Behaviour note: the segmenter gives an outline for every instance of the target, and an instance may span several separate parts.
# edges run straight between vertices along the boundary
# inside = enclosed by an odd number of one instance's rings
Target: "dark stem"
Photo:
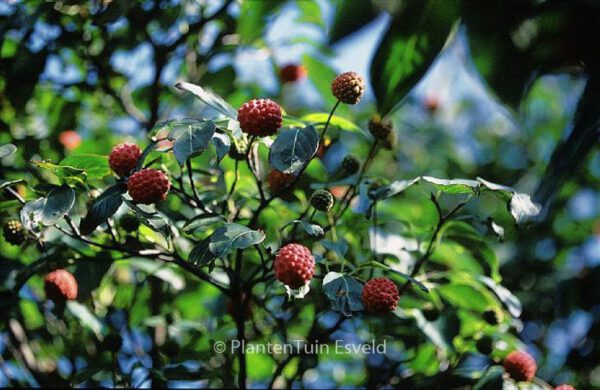
[[[186,163],[187,171],[190,184],[190,185],[192,189],[193,196],[198,206],[202,211],[207,212],[209,211],[204,205],[200,198],[196,188],[194,184],[193,177],[193,172],[191,162],[191,160],[187,158]]]

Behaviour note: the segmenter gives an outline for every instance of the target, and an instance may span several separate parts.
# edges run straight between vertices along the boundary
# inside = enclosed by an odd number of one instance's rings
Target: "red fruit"
[[[139,158],[142,152],[140,148],[137,145],[129,143],[121,143],[113,148],[109,156],[109,164],[112,170],[120,176],[126,176],[137,166]]]
[[[510,377],[516,381],[530,381],[534,378],[537,368],[536,362],[532,356],[525,352],[521,351],[514,351],[507,355],[504,361],[504,369],[510,376]]]
[[[128,191],[134,202],[134,203],[151,204],[165,200],[170,187],[170,183],[168,178],[162,171],[146,168],[132,174],[128,181]]]
[[[72,150],[78,147],[81,143],[81,136],[75,131],[71,130],[67,130],[59,133],[59,142],[68,150]]]
[[[71,273],[63,269],[57,269],[45,275],[44,282],[44,286],[46,298],[52,300],[57,303],[66,301],[67,300],[74,300],[77,298],[78,286],[76,279]]]
[[[352,105],[358,103],[361,99],[365,90],[365,83],[363,78],[355,72],[346,72],[339,75],[333,82],[331,88],[333,95],[341,102]]]
[[[399,292],[397,287],[394,282],[387,278],[375,278],[368,281],[364,286],[362,294],[362,299],[367,311],[377,314],[385,314],[395,310],[396,307],[399,300]]]
[[[576,390],[575,387],[572,386],[567,384],[564,384],[557,386],[553,389],[556,390]]]
[[[307,76],[307,71],[305,67],[301,65],[289,64],[280,69],[280,77],[283,82],[295,82]]]
[[[303,286],[312,279],[315,269],[315,260],[308,248],[299,244],[288,244],[281,248],[274,261],[274,267],[276,278],[291,288],[296,289]]]
[[[253,99],[243,105],[238,111],[238,120],[242,131],[250,135],[257,136],[267,136],[275,134],[282,125],[282,112],[280,106],[272,100],[266,99]]]
[[[287,174],[276,170],[273,170],[268,173],[267,180],[272,194],[277,194],[281,193],[284,189],[288,188],[294,181],[296,177],[292,174]]]

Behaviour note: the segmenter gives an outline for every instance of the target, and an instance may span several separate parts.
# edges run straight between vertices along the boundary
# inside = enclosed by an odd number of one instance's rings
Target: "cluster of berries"
[[[164,172],[154,169],[146,168],[133,172],[137,167],[142,151],[137,145],[129,143],[123,143],[114,147],[109,156],[109,164],[112,170],[120,176],[125,177],[129,175],[127,185],[129,194],[135,203],[148,204],[157,203],[166,199],[167,194],[170,188],[170,182]]]

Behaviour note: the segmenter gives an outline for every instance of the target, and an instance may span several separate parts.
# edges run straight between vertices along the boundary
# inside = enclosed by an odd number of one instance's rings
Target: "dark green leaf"
[[[80,227],[81,234],[86,235],[92,233],[97,227],[115,214],[123,201],[122,196],[127,190],[125,184],[117,184],[106,189],[99,197],[95,199],[90,209],[85,217],[81,220]]]
[[[211,141],[215,148],[217,155],[217,161],[220,162],[227,154],[231,146],[231,141],[228,135],[216,132],[211,139]]]
[[[42,213],[42,223],[47,226],[54,225],[70,211],[75,201],[75,191],[67,185],[63,185],[54,189],[48,194]]]
[[[231,223],[220,227],[211,235],[209,247],[211,252],[217,257],[221,257],[225,256],[233,249],[244,249],[260,243],[265,240],[265,235],[263,232],[252,230],[245,226],[237,224]]]
[[[503,389],[503,380],[504,370],[502,366],[491,366],[486,371],[482,377],[477,381],[473,387],[473,390],[499,390]]]
[[[329,272],[323,280],[323,291],[329,300],[331,309],[335,311],[340,312],[347,316],[351,316],[353,312],[360,311],[364,309],[362,301],[362,292],[363,286],[357,280],[350,276],[334,272]]]
[[[102,252],[93,258],[87,258],[79,259],[76,264],[74,275],[78,283],[78,300],[85,301],[90,296],[91,292],[99,286],[104,276],[112,265],[113,261],[111,257],[106,253]]]
[[[299,220],[294,220],[289,222],[283,227],[293,224],[293,225],[297,224],[301,226],[306,233],[312,236],[319,237],[321,237],[325,235],[324,231],[322,227],[316,224],[311,224],[307,222]]]
[[[425,74],[445,44],[452,29],[459,16],[458,1],[452,0],[441,2],[434,0],[406,2],[403,10],[394,17],[377,50],[371,64],[371,81],[377,101],[378,110],[381,115],[386,115],[399,103]]]
[[[330,43],[334,43],[343,38],[355,32],[373,20],[377,15],[372,2],[364,0],[366,1],[343,1],[337,2],[337,6],[335,12],[334,21],[329,33],[329,37]]]
[[[296,174],[302,170],[308,163],[317,151],[319,139],[319,135],[312,126],[302,128],[288,128],[282,129],[276,139],[271,146],[269,153],[269,161],[272,167],[281,172],[291,174]]]
[[[193,248],[188,257],[188,261],[200,267],[205,265],[209,265],[217,258],[211,251],[209,247],[210,243],[210,238],[206,238]]]
[[[216,129],[215,123],[210,120],[181,119],[177,120],[169,121],[167,125],[171,130],[168,136],[169,139],[174,141],[173,150],[175,156],[180,165],[186,164],[187,159],[203,152],[207,149],[210,141]]]

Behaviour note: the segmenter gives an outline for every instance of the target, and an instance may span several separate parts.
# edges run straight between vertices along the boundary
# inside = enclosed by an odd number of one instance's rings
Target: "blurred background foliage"
[[[14,143],[20,151],[2,160],[2,180],[25,180],[22,196],[31,195],[36,185],[52,179],[29,162],[36,159],[57,162],[76,154],[107,154],[121,140],[140,141],[158,121],[170,118],[211,116],[210,109],[172,87],[178,80],[198,84],[222,96],[236,108],[251,98],[269,97],[279,102],[291,116],[328,112],[335,102],[330,93],[330,83],[339,72],[353,70],[369,79],[366,98],[354,108],[342,107],[336,113],[363,128],[375,112],[392,120],[397,140],[379,155],[368,176],[391,180],[426,175],[445,178],[484,178],[534,195],[545,206],[542,216],[528,227],[515,228],[503,205],[482,196],[467,205],[484,229],[490,218],[505,229],[503,239],[493,243],[504,285],[524,304],[521,318],[503,321],[499,328],[489,327],[475,315],[460,319],[460,329],[449,313],[435,329],[453,345],[462,368],[485,365],[489,358],[473,353],[473,334],[499,334],[498,353],[522,342],[537,358],[540,377],[550,383],[570,382],[579,388],[600,387],[600,244],[599,57],[595,44],[599,35],[600,5],[593,0],[493,1],[484,4],[474,1],[242,1],[176,0],[116,1],[8,1],[0,3],[0,144]],[[44,305],[41,277],[34,277],[21,290],[17,308],[3,292],[2,306],[12,314],[2,320],[0,386],[72,383],[111,385],[115,379],[105,374],[116,363],[120,365],[120,384],[146,387],[159,374],[172,385],[235,385],[230,373],[235,361],[212,351],[212,341],[230,338],[233,329],[226,302],[217,289],[187,277],[179,271],[139,259],[112,261],[116,254],[83,249],[55,253],[32,244],[17,248],[2,241],[2,278],[5,284],[11,271],[41,259],[50,262],[94,260],[92,265],[74,271],[85,294],[69,308],[71,315],[56,319]],[[386,334],[391,344],[388,355],[296,357],[282,371],[286,377],[308,387],[385,385],[443,387],[450,362],[438,343],[433,345],[414,322],[369,320],[359,316],[341,325],[334,338],[355,341]],[[414,189],[382,206],[377,249],[397,257],[400,271],[410,268],[410,246],[435,223],[435,210],[422,190]],[[342,157],[349,152],[365,158],[368,152],[367,132],[334,131],[328,150],[307,172],[311,178],[335,177]],[[478,264],[465,253],[474,243],[443,243],[431,261],[442,270],[472,271]],[[326,307],[318,298],[310,298],[287,313],[289,338],[311,335],[310,321]],[[440,294],[453,304],[479,313],[487,300],[458,281]],[[263,355],[249,355],[250,383],[266,386],[277,363]],[[113,363],[100,341],[108,328],[119,331],[124,342]],[[257,336],[271,328],[260,312],[277,310],[282,301],[257,303],[253,318]],[[307,76],[295,82],[282,83],[280,69],[290,63],[304,66]],[[286,217],[267,210],[262,222],[274,231],[303,209],[291,209]],[[18,204],[4,193],[0,205],[3,220],[15,218]],[[167,327],[166,339],[176,342],[153,349],[153,331],[159,324]],[[401,299],[402,310],[421,306],[417,294]],[[366,232],[371,222],[358,217],[347,223]],[[158,308],[149,301],[152,288],[163,292]],[[160,372],[151,368],[158,354],[168,363]],[[363,237],[346,235],[349,245],[363,245]],[[332,326],[336,317],[323,315],[319,324]],[[454,204],[460,195],[447,195],[445,207]]]

